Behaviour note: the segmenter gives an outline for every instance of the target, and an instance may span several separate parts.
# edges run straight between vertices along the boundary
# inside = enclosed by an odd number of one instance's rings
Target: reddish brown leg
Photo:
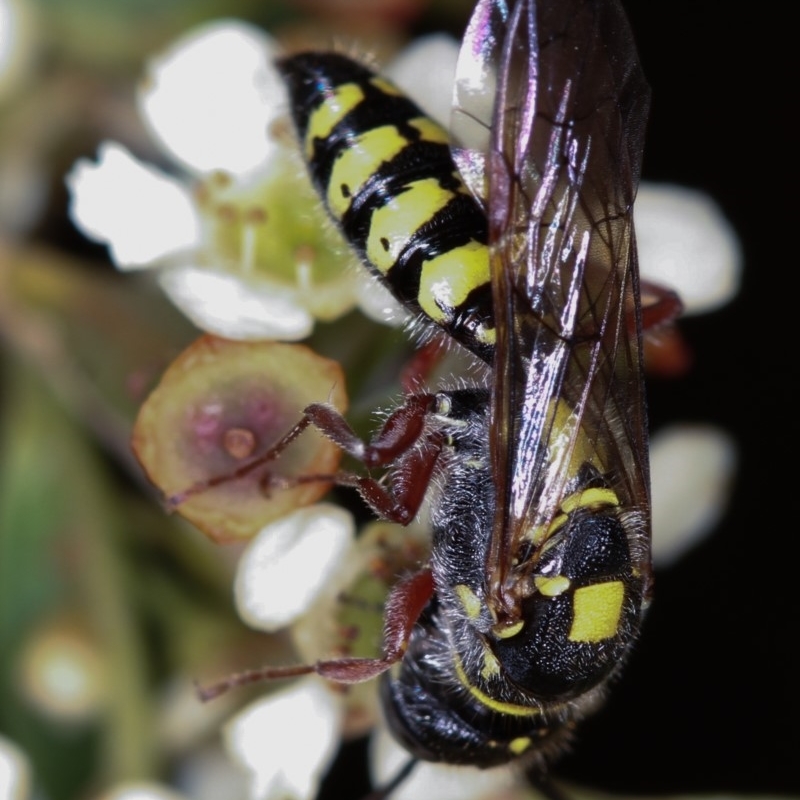
[[[301,420],[283,437],[263,454],[233,471],[195,484],[167,500],[169,507],[174,508],[191,496],[225,483],[239,479],[277,459],[286,449],[309,425],[313,425],[344,451],[370,468],[392,466],[398,478],[398,487],[392,490],[374,479],[349,473],[300,475],[294,478],[264,475],[264,488],[287,488],[300,483],[327,482],[356,488],[377,515],[406,525],[416,514],[421,504],[444,439],[438,432],[425,434],[425,420],[435,406],[435,394],[417,394],[407,398],[404,404],[393,412],[372,440],[366,443],[358,437],[338,410],[327,404],[312,404],[307,407]]]
[[[401,375],[401,385],[406,393],[410,395],[418,393],[429,379],[432,372],[437,366],[445,352],[447,339],[446,335],[441,333],[436,335],[429,341],[417,350],[404,368]]]
[[[444,440],[440,431],[425,433],[425,423],[435,404],[435,396],[431,394],[411,395],[402,406],[392,413],[382,428],[369,443],[364,443],[334,407],[324,404],[311,405],[305,411],[305,418],[346,452],[369,467],[391,466],[394,482],[386,485],[371,477],[345,473],[333,475],[308,475],[286,480],[285,484],[321,480],[356,488],[370,507],[383,518],[403,524],[410,522],[416,514],[424,498]]]
[[[422,435],[426,418],[435,406],[435,395],[426,393],[409,396],[401,407],[393,412],[375,437],[367,445],[358,437],[343,417],[334,407],[327,404],[313,404],[304,409],[304,416],[319,430],[331,439],[343,450],[369,467],[376,467],[388,465],[412,448]]]
[[[682,312],[683,305],[677,293],[664,287],[642,280],[640,285],[642,325],[643,331],[647,332],[660,326],[674,322]]]
[[[166,501],[168,509],[173,510],[187,499],[192,496],[226,483],[240,479],[268,463],[277,459],[296,438],[311,424],[311,420],[304,415],[293,428],[263,454],[244,464],[236,470],[198,482],[184,490],[168,497]],[[265,482],[269,486],[269,479]]]
[[[667,378],[680,376],[686,372],[691,364],[691,353],[677,327],[673,324],[682,311],[682,304],[676,292],[646,281],[641,281],[641,309],[645,368],[649,374]]]
[[[258,682],[315,673],[334,682],[348,684],[365,682],[380,675],[401,660],[407,648],[411,633],[421,614],[433,595],[434,589],[432,576],[429,569],[424,569],[403,580],[392,589],[385,608],[383,655],[379,658],[346,658],[319,661],[312,665],[300,665],[281,667],[271,667],[239,673],[207,687],[197,689],[199,697],[204,701],[208,701],[234,688]]]

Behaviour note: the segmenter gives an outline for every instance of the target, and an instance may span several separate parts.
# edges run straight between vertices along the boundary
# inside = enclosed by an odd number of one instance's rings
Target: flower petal
[[[184,753],[173,769],[176,785],[192,800],[238,800],[247,797],[248,777],[240,765],[234,763],[220,745],[216,743],[181,751]],[[194,702],[198,705],[195,691]]]
[[[737,463],[735,443],[727,433],[712,426],[690,425],[676,425],[655,434],[651,441],[652,508],[653,518],[653,555],[659,567],[669,566],[713,528],[724,511]]]
[[[25,800],[30,797],[31,789],[31,769],[28,759],[21,749],[8,739],[0,735],[0,798],[11,800]]]
[[[277,53],[271,39],[259,29],[238,21],[215,22],[194,30],[178,41],[163,56],[150,62],[148,78],[139,94],[140,112],[154,135],[174,158],[191,170],[202,172],[221,170],[240,175],[262,167],[276,147],[267,135],[269,124],[286,109],[285,89],[271,63]]]
[[[34,64],[37,53],[36,7],[31,3],[27,3],[22,0],[0,0],[0,101],[18,89]]]
[[[83,159],[78,161],[65,179],[72,196],[69,212],[74,223],[88,236],[109,246],[116,265],[122,268],[148,266],[165,257],[196,246],[200,238],[200,224],[188,191],[181,184],[152,167],[139,162],[124,148],[112,142],[105,142],[99,148],[97,165]]]
[[[331,504],[321,503],[297,511],[265,527],[249,544],[240,561],[235,583],[235,595],[238,612],[244,621],[252,627],[267,631],[275,631],[289,624],[309,608],[352,546],[355,538],[355,528],[352,516],[347,510]]]
[[[378,280],[364,274],[363,279],[356,283],[356,292],[359,308],[367,317],[377,322],[395,327],[402,325],[410,320],[411,315],[391,293],[387,287]]]
[[[453,100],[453,87],[460,46],[456,40],[446,34],[436,34],[417,39],[405,49],[386,69],[386,74],[424,110],[445,128],[449,126]]]
[[[225,338],[243,341],[270,339],[294,341],[308,337],[313,327],[313,318],[309,312],[297,303],[295,294],[284,287],[257,280],[247,281],[234,274],[190,266],[166,269],[159,273],[159,283],[175,305],[196,325],[203,330]]]
[[[728,302],[739,290],[743,258],[740,244],[734,230],[714,201],[703,192],[672,185],[658,185],[643,183],[639,190],[634,209],[640,263],[643,277],[676,290],[683,301],[686,313],[696,314],[712,311]]]
[[[342,706],[339,698],[317,677],[308,677],[291,685],[288,689],[273,693],[247,707],[232,719],[225,729],[225,745],[232,758],[251,772],[251,800],[311,800],[316,796],[321,778],[336,752],[342,718]]]
[[[118,785],[101,795],[97,800],[189,800],[183,795],[175,792],[166,787],[156,783],[135,781]]]

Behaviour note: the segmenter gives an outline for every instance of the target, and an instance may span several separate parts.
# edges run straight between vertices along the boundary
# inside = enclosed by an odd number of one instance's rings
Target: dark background
[[[653,429],[674,420],[711,421],[735,435],[741,461],[727,513],[711,536],[674,567],[657,574],[655,599],[641,641],[606,710],[587,723],[575,752],[560,763],[558,772],[596,786],[640,792],[665,791],[800,792],[800,777],[796,768],[798,699],[796,556],[793,490],[797,426],[793,394],[797,369],[793,354],[791,236],[785,236],[790,169],[789,124],[779,94],[789,75],[782,69],[781,23],[765,6],[751,5],[745,13],[713,2],[626,3],[654,96],[642,175],[647,180],[666,181],[703,189],[716,199],[740,236],[744,251],[744,279],[739,297],[722,311],[685,321],[683,328],[696,356],[692,372],[681,381],[651,381],[649,396]]]
[[[560,767],[565,775],[592,775],[596,782],[618,789],[688,791],[799,792],[800,780],[796,766],[798,705],[796,683],[800,673],[796,647],[799,607],[796,596],[793,483],[797,427],[792,396],[797,370],[793,356],[790,237],[784,236],[790,165],[789,131],[779,95],[789,76],[782,70],[781,23],[766,7],[751,6],[745,14],[716,3],[659,3],[629,2],[628,7],[644,67],[654,90],[643,177],[701,188],[716,198],[739,234],[744,248],[744,278],[740,295],[724,311],[686,321],[684,328],[696,355],[692,373],[680,382],[650,382],[652,427],[674,420],[713,421],[736,436],[741,464],[727,513],[711,537],[673,568],[657,574],[656,598],[637,651],[607,711],[586,726],[579,748]]]

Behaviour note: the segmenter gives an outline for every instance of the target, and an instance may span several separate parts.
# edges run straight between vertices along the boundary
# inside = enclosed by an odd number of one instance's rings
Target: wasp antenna
[[[315,665],[294,665],[282,667],[271,667],[237,673],[215,683],[204,687],[195,682],[196,693],[201,701],[207,702],[218,697],[232,689],[258,682],[274,680],[299,676],[314,673]]]
[[[570,796],[555,785],[549,775],[542,771],[527,774],[528,778],[533,787],[547,800],[571,800]]]
[[[363,800],[386,800],[395,789],[406,780],[420,760],[416,758],[410,758],[388,783],[367,795]]]

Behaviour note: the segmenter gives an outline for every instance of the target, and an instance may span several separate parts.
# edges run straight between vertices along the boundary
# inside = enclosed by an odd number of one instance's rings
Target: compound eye
[[[507,677],[521,689],[542,699],[563,700],[576,697],[602,682],[617,667],[638,624],[642,584],[633,578],[625,531],[615,514],[591,514],[574,519],[563,542],[549,550],[539,566],[540,574],[534,577],[535,592],[523,604],[523,626],[516,635],[496,640],[492,647]]]

